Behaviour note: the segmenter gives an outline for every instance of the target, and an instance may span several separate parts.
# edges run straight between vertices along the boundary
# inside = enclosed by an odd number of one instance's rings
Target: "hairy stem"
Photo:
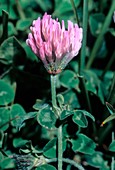
[[[58,128],[58,170],[62,170],[62,126],[61,124]],[[56,96],[56,75],[54,76],[55,75],[51,75],[51,89],[52,101],[52,105],[55,109],[57,107]]]
[[[114,160],[115,162],[114,157],[113,155],[111,165],[111,170],[114,170]],[[112,143],[114,140],[114,132],[112,132]]]
[[[51,75],[51,90],[52,102],[52,106],[55,107],[57,106],[56,97],[56,75],[54,76],[55,75]]]
[[[58,170],[62,170],[62,151],[63,153],[62,148],[62,126],[61,124],[58,128]]]
[[[77,170],[86,170],[82,167],[84,166],[82,166],[76,162],[70,159],[66,158],[62,158],[62,161],[71,165],[77,168],[79,169]],[[57,158],[52,159],[46,160],[47,163],[56,162],[57,160]]]

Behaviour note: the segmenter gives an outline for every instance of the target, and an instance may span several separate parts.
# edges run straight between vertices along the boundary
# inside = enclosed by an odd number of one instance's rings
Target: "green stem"
[[[62,126],[61,124],[58,128],[58,170],[62,170]],[[51,89],[52,101],[52,105],[55,109],[57,107],[56,96],[56,75],[51,75]]]
[[[55,107],[57,106],[56,97],[56,77],[57,79],[56,75],[51,75],[51,88],[52,102],[52,106]]]
[[[108,95],[107,101],[113,105],[114,105],[115,101],[115,73],[114,71],[113,79],[111,84],[109,96]]]
[[[114,160],[115,162],[114,157],[112,157],[111,168],[111,170],[114,170]]]
[[[77,14],[75,5],[74,0],[70,0],[72,5],[74,14],[76,21],[78,24],[79,26],[79,22],[78,15]]]
[[[99,145],[102,145],[104,140],[105,140],[107,136],[110,132],[113,127],[113,124],[111,123],[109,124],[108,125],[104,130],[102,129],[103,130],[99,133],[102,135],[99,136],[99,143],[98,141]],[[103,133],[101,133],[101,132],[102,132]]]
[[[115,162],[114,157],[112,157],[111,168],[111,170],[114,170],[114,160]],[[112,132],[112,143],[114,140],[114,132]]]
[[[0,125],[0,129],[7,125],[8,123],[9,125],[12,121],[20,118],[19,116],[15,116],[15,117],[4,123],[5,124]]]
[[[62,126],[61,124],[58,128],[58,170],[62,170],[62,151],[63,153],[62,148]]]
[[[21,19],[25,19],[25,17],[26,19],[25,14],[23,10],[19,0],[15,0],[17,9],[20,17]]]
[[[87,34],[88,19],[88,0],[84,0],[83,7],[83,40],[82,44],[81,53],[79,64],[79,73],[81,76],[81,70],[84,69],[85,65],[85,60],[86,52],[86,48]]]
[[[85,170],[81,165],[76,162],[72,160],[67,158],[63,158],[63,160],[62,158],[63,162],[67,163],[79,169],[80,170]],[[46,161],[47,163],[56,162],[57,160],[57,158],[53,158],[55,159],[47,159]]]
[[[91,106],[88,92],[86,88],[85,81],[84,77],[80,76],[79,77],[80,83],[81,91],[84,96],[85,99],[84,99],[86,103],[88,111],[91,113],[92,113],[92,110]]]
[[[109,70],[115,59],[115,51],[114,51],[108,63],[101,76],[102,78],[105,74],[108,70]]]
[[[81,92],[84,98],[84,102],[86,103],[86,109],[91,113],[92,113],[92,109],[90,100],[88,92],[86,88],[85,80],[83,76],[79,76],[80,86]],[[97,132],[96,127],[94,122],[92,122],[93,129],[93,133],[96,134]]]
[[[12,67],[12,66],[2,74],[0,75],[0,79],[2,79],[4,77],[11,71]]]
[[[102,29],[96,41],[92,50],[91,55],[87,64],[86,67],[88,70],[90,68],[92,64],[99,49],[102,43],[104,35],[106,32],[111,22],[113,13],[115,9],[115,0],[113,0],[109,11],[104,23],[102,27]]]

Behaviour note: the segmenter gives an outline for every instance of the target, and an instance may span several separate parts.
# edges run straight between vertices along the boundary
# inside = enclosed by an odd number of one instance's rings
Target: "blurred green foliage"
[[[57,86],[57,99],[61,114],[58,119],[51,106],[50,81],[49,76],[44,68],[42,64],[26,44],[26,41],[32,21],[40,17],[46,12],[52,15],[53,18],[58,18],[60,22],[63,18],[67,28],[67,20],[70,20],[76,23],[76,18],[74,14],[72,5],[70,0],[28,0],[1,0],[0,3],[0,169],[18,169],[55,170],[57,167],[57,160],[55,159],[57,156],[57,143],[56,130],[61,123],[63,126],[63,154],[65,158],[71,159],[80,164],[86,169],[90,170],[91,169],[109,170],[111,166],[111,160],[115,155],[115,138],[112,139],[112,132],[114,132],[115,126],[114,121],[115,115],[112,119],[114,120],[109,119],[108,123],[102,127],[100,127],[101,123],[111,114],[111,110],[106,103],[106,102],[110,103],[114,108],[115,104],[115,53],[114,49],[115,39],[115,24],[111,15],[110,26],[105,31],[102,41],[94,61],[89,69],[84,68],[82,71],[82,75],[79,75],[79,62],[80,54],[76,57],[58,77]],[[86,52],[86,63],[90,60],[91,52],[94,47],[95,42],[101,33],[104,22],[109,11],[112,0],[88,0],[88,26]],[[83,26],[83,0],[74,0],[80,26]],[[76,169],[73,165],[69,165],[63,161],[63,169]]]

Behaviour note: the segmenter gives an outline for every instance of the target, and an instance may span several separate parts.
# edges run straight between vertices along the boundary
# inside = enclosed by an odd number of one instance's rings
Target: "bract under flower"
[[[73,24],[72,22],[68,20],[68,27],[66,31],[65,26],[63,19],[62,22],[63,23],[58,22],[58,18],[57,20],[51,18],[51,15],[47,15],[47,13],[46,12],[41,20],[40,17],[36,20],[34,20],[32,26],[30,27],[31,33],[29,33],[28,38],[26,41],[27,45],[31,47],[32,51],[37,55],[44,64],[45,67],[50,74],[56,74],[60,73],[73,58],[73,57],[77,55],[81,47],[82,37],[82,28],[79,28],[77,24]]]

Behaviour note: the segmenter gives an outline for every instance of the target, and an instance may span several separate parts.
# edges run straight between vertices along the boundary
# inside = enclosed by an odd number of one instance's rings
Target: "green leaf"
[[[0,148],[2,148],[4,136],[3,131],[0,131]],[[1,159],[0,158],[0,160],[1,160]]]
[[[57,100],[59,104],[60,107],[62,107],[64,103],[64,99],[63,95],[59,94],[57,96]]]
[[[96,74],[95,72],[89,70],[85,70],[84,72],[84,76],[87,81],[86,82],[86,86],[87,90],[92,92],[98,96],[104,105],[104,97],[102,89],[102,84],[100,80]]]
[[[26,114],[26,113],[22,106],[18,104],[14,104],[13,106],[12,104],[11,113],[11,117],[12,121],[11,124],[16,127],[18,128],[22,122],[23,118]]]
[[[93,154],[94,154],[96,146],[97,145],[93,142],[94,141],[85,135],[83,134],[78,134],[77,136],[78,138],[76,140],[74,139],[71,140],[72,144],[72,148],[75,153],[76,151],[79,152],[86,154],[92,155]]]
[[[75,60],[73,60],[70,62],[70,66],[72,70],[76,73],[80,72],[79,71],[78,61],[77,64]]]
[[[26,46],[28,45],[24,42],[23,41],[22,45],[26,52],[27,56],[27,57],[29,60],[38,62],[39,59],[38,58],[33,52],[29,46]]]
[[[82,113],[86,116],[90,117],[94,122],[95,120],[95,119],[93,115],[92,115],[88,112],[84,110],[77,110],[75,111],[74,111],[76,115],[80,112],[81,113]]]
[[[14,20],[17,19],[17,13],[14,7],[15,5],[14,4],[15,2],[10,0],[10,4],[4,0],[3,1],[2,3],[1,1],[3,0],[0,1],[1,3],[0,6],[0,17],[2,14],[1,15],[2,10],[3,10],[7,11],[9,14],[9,18]]]
[[[111,71],[107,71],[104,76],[102,84],[103,89],[105,98],[107,96],[109,96],[110,90],[109,90],[112,84],[113,76],[113,72]]]
[[[7,158],[3,159],[0,163],[0,166],[2,170],[8,169],[15,168],[15,165],[13,159],[9,158]]]
[[[24,30],[28,29],[32,22],[32,19],[22,19],[24,20],[20,19],[20,21],[19,19],[16,25],[17,30],[22,31],[26,31]]]
[[[34,148],[31,144],[31,149],[32,151],[31,152],[35,154],[39,154],[43,152],[41,149],[38,149]]]
[[[92,34],[95,36],[99,35],[100,32],[104,21],[105,19],[105,17],[103,13],[98,13],[90,15],[89,20],[90,29]]]
[[[56,119],[57,119],[55,114],[51,109],[49,106],[47,107],[46,107],[38,112],[37,119],[38,123],[40,123],[40,125],[46,128],[51,129],[55,129],[56,127],[55,128]]]
[[[97,55],[98,58],[105,58],[106,57],[108,52],[106,43],[105,39],[104,39],[100,48],[96,55]]]
[[[115,113],[111,115],[104,120],[101,125],[102,126],[108,122],[114,119],[115,119]]]
[[[9,112],[8,108],[2,107],[0,109],[0,129],[4,131],[8,129],[10,121],[10,110]]]
[[[9,84],[2,80],[0,80],[0,105],[6,105],[10,103],[14,100],[14,90],[13,89]]]
[[[9,12],[10,10],[9,17],[10,19],[14,20],[18,19],[19,16],[18,15],[13,5],[11,6],[10,4],[10,7]]]
[[[115,37],[115,29],[114,28],[110,28],[108,31]]]
[[[35,105],[34,103],[33,108],[36,110],[40,110],[45,108],[49,106],[48,104],[43,102],[43,100],[37,99]]]
[[[76,93],[72,90],[68,90],[63,93],[64,99],[64,104],[66,104],[72,107],[72,109],[75,108],[80,108],[79,100],[78,99]]]
[[[53,139],[47,143],[43,149],[43,152],[44,156],[48,157],[49,158],[56,158],[56,146],[57,138],[55,138]]]
[[[93,167],[98,168],[101,170],[104,170],[102,169],[106,170],[110,170],[108,164],[107,166],[108,162],[103,159],[103,154],[100,152],[96,152],[92,155],[85,155],[85,158],[88,164]]]
[[[70,70],[66,70],[61,73],[63,74],[60,74],[60,82],[62,86],[69,88],[73,88],[77,89],[78,87],[79,81],[76,74],[72,71]]]
[[[113,140],[109,146],[109,150],[113,152],[115,152],[115,139],[114,142]]]
[[[25,140],[21,138],[14,138],[13,141],[13,145],[15,148],[19,148],[25,146],[26,143],[28,143],[28,140]]]
[[[26,0],[20,0],[20,4],[23,7],[24,10],[26,10],[28,7],[34,4],[34,5],[36,5],[36,2],[32,0],[26,1]],[[33,4],[32,3],[33,3]]]
[[[28,149],[20,149],[20,152],[26,154],[28,154],[32,152]]]
[[[40,154],[44,151],[42,149],[38,149],[37,147],[37,150],[34,146],[33,148],[31,141],[27,141],[26,144],[26,148],[22,149],[21,147],[20,152],[21,153],[23,154],[24,153],[28,154],[26,153],[39,154]],[[26,140],[25,139],[25,141],[26,141]]]
[[[27,113],[24,117],[24,120],[27,120],[33,118],[37,115],[38,112],[31,112]]]
[[[4,157],[1,151],[0,154],[0,163]]]
[[[63,110],[60,116],[60,119],[63,120],[70,116],[70,115],[74,114],[74,112],[66,110]]]
[[[53,166],[48,164],[45,164],[41,166],[39,166],[34,170],[55,170],[57,169]]]
[[[72,7],[71,2],[69,1],[65,1],[65,0],[61,2],[60,0],[55,0],[56,6],[56,8],[53,15],[58,16],[63,15],[61,14],[66,13],[73,10]],[[80,0],[74,0],[74,1],[76,8],[77,8],[80,3]]]
[[[48,11],[52,9],[52,3],[51,2],[53,1],[47,0],[42,1],[44,0],[38,0],[40,1],[36,1],[41,8],[44,12]],[[47,4],[47,5],[46,6],[46,4]]]
[[[18,130],[19,128],[19,130],[25,125],[25,121],[33,118],[37,115],[37,112],[31,112],[27,113],[25,116],[21,116],[19,121],[17,122],[17,126],[16,126]]]
[[[49,158],[56,158],[57,147],[56,142],[57,144],[57,138],[55,138],[51,140],[44,146],[43,151],[43,155]],[[66,141],[64,138],[62,141],[62,145],[63,153],[66,149]]]
[[[89,81],[86,83],[86,86],[87,90],[88,90],[94,93],[95,95],[96,93],[96,89],[94,84]]]
[[[17,31],[14,26],[11,22],[8,22],[8,34],[9,36],[13,35],[17,35]]]
[[[84,114],[82,113],[84,112],[79,111],[77,112],[75,112],[72,118],[73,122],[77,124],[79,126],[83,128],[87,127],[88,126],[88,122]]]
[[[1,2],[0,9],[0,16],[2,16],[2,12],[3,10],[7,12],[7,6],[8,5],[4,4],[4,2]]]
[[[106,102],[106,106],[108,110],[111,115],[114,114],[115,110],[114,108],[110,103]]]
[[[6,39],[8,38],[8,20],[9,16],[7,12],[8,11],[6,11],[2,9],[2,35],[0,39],[0,44]]]
[[[25,51],[18,40],[14,37],[11,37],[7,39],[1,44],[0,49],[0,62],[1,62],[8,65],[14,63],[15,65],[19,64],[17,65],[21,64],[20,62],[23,56],[23,61],[24,63],[24,58],[26,55]]]

